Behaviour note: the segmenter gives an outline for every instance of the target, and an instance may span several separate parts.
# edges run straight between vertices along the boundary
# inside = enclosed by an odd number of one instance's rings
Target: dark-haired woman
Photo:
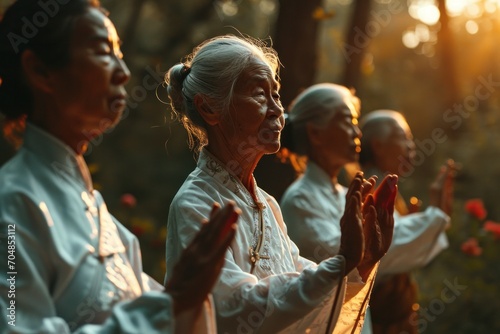
[[[137,239],[109,214],[102,197],[94,188],[83,155],[90,139],[101,134],[118,122],[126,103],[125,85],[131,74],[122,59],[116,30],[97,1],[73,0],[64,2],[19,0],[6,10],[0,25],[0,111],[10,124],[25,124],[23,143],[16,155],[0,169],[0,253],[2,257],[0,268],[0,304],[2,311],[0,323],[2,333],[164,333],[213,332],[215,328],[209,305],[204,302],[222,266],[224,252],[234,235],[238,211],[232,203],[222,209],[213,207],[210,223],[206,224],[181,258],[165,288],[142,272],[141,256]],[[191,267],[197,267],[202,276],[193,277]],[[44,11],[48,5],[55,14],[49,15]],[[46,21],[41,26],[38,21],[44,17]],[[30,30],[27,25],[36,26],[36,31]]]

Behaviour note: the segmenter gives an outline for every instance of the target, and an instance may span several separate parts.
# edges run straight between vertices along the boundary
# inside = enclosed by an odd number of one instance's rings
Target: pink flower
[[[126,193],[121,196],[120,201],[122,205],[128,208],[132,208],[136,206],[137,202],[136,198],[132,194]]]
[[[486,218],[487,214],[487,212],[481,199],[470,199],[472,200],[468,200],[465,204],[465,209],[469,214],[478,219],[482,220]]]
[[[499,223],[492,221],[486,221],[484,225],[483,224],[483,229],[490,232],[494,234],[496,240],[500,240],[500,223]]]
[[[468,255],[473,256],[477,256],[481,255],[482,251],[482,247],[479,247],[478,242],[476,238],[471,237],[463,243],[462,242],[461,248],[462,252],[463,252]]]

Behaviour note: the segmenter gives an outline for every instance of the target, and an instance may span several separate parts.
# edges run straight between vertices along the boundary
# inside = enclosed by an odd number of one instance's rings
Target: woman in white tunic
[[[448,245],[445,229],[449,226],[453,197],[453,188],[455,167],[453,161],[449,160],[441,169],[435,181],[431,184],[429,200],[429,206],[422,212],[414,212],[407,206],[403,197],[398,194],[395,206],[395,236],[389,252],[381,263],[371,305],[374,334],[407,332],[417,333],[418,316],[413,305],[417,302],[417,286],[409,271],[426,265]],[[359,158],[359,162],[363,170],[380,176],[387,172],[396,173],[404,178],[411,171],[406,168],[411,165],[416,153],[411,130],[404,116],[400,112],[389,110],[377,110],[369,113],[361,119],[360,126],[363,135],[361,142],[362,148]]]
[[[219,211],[215,206],[211,219],[183,255],[165,288],[143,273],[138,239],[109,214],[100,193],[94,189],[83,155],[90,139],[100,135],[118,122],[125,107],[125,85],[131,74],[121,58],[118,38],[114,27],[97,1],[73,0],[65,3],[18,0],[6,11],[0,24],[0,112],[6,117],[7,123],[25,127],[22,145],[17,154],[0,169],[0,304],[1,308],[0,325],[1,333],[188,333],[195,327],[198,332],[215,332],[214,319],[207,296],[222,267],[225,251],[234,236],[238,210],[231,204]],[[55,14],[34,32],[26,28],[31,18],[40,19],[43,7]],[[202,276],[193,278],[192,267],[197,267]]]
[[[175,197],[170,207],[166,248],[167,280],[171,274],[172,264],[178,260],[179,255],[199,228],[199,220],[207,216],[214,202],[225,203],[232,199],[242,211],[238,232],[226,256],[226,261],[220,278],[213,290],[219,333],[306,333],[332,332],[343,301],[344,277],[350,272],[346,306],[352,313],[337,323],[336,331],[357,332],[362,322],[376,264],[385,251],[392,236],[392,218],[377,221],[373,202],[363,207],[363,217],[360,212],[363,178],[358,174],[347,197],[347,209],[342,228],[341,255],[326,259],[317,265],[301,257],[295,244],[289,239],[279,206],[273,198],[257,186],[253,176],[253,170],[263,155],[276,152],[280,145],[280,133],[284,125],[283,110],[280,102],[277,75],[279,61],[274,51],[251,40],[229,36],[220,36],[202,43],[185,62],[172,67],[167,75],[167,85],[173,111],[188,130],[191,144],[201,148],[196,169],[189,176]],[[385,206],[379,210],[388,213],[393,205],[394,185],[387,188]],[[362,234],[360,223],[362,219],[372,228]],[[368,250],[360,259],[365,238]],[[374,230],[377,226],[382,232],[379,240]],[[357,267],[366,284],[359,278]]]
[[[291,238],[297,245],[304,256],[316,262],[337,254],[339,250],[341,233],[339,223],[344,211],[346,188],[339,184],[337,178],[344,165],[357,161],[361,146],[361,132],[358,126],[360,103],[358,98],[347,88],[339,85],[325,83],[311,86],[300,94],[293,102],[288,116],[287,133],[282,144],[290,151],[307,159],[295,159],[294,165],[299,167],[306,166],[304,173],[285,192],[281,202],[284,218],[288,225],[288,232]],[[395,214],[395,228],[391,247],[381,262],[378,272],[377,281],[385,275],[405,272],[425,265],[447,245],[444,231],[449,219],[447,215],[438,208],[434,207],[419,215],[404,217]],[[365,172],[383,177],[384,173],[376,173],[370,170]],[[396,173],[399,171],[390,169],[387,173]],[[365,326],[364,332],[370,332],[369,326]]]

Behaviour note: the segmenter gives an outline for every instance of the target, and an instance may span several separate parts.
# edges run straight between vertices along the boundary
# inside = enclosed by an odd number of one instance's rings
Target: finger
[[[392,193],[388,200],[387,205],[388,214],[392,217],[394,213],[395,203],[396,198],[398,193],[398,187],[396,183],[393,188]]]
[[[389,199],[397,194],[397,187],[398,177],[394,174],[389,174],[384,178],[382,182],[377,188],[374,193],[374,198],[377,209],[387,207],[387,203]]]
[[[224,207],[220,209],[216,209],[213,215],[207,223],[203,225],[201,229],[194,239],[194,242],[202,243],[203,246],[217,241],[228,221],[237,209],[233,201],[229,201]]]
[[[377,220],[377,213],[375,207],[371,206],[367,211],[365,219],[365,240],[369,240],[366,242],[366,251],[372,252],[372,256],[380,250],[382,242],[381,230]],[[368,246],[368,241],[370,242]]]
[[[361,260],[364,250],[364,243],[363,230],[360,219],[357,219],[356,214],[359,208],[358,198],[355,196],[350,197],[349,204],[341,220],[342,224],[341,229],[341,237],[340,254],[344,255],[347,261],[355,267]]]
[[[231,244],[236,234],[237,229],[237,225],[236,223],[232,223],[229,227],[226,234],[222,236],[220,237],[222,237],[220,241],[217,245],[217,247],[214,247],[214,251],[211,255],[211,256],[214,261],[218,261],[223,258],[228,248]]]
[[[213,223],[213,228],[210,234],[209,238],[209,242],[217,242],[223,238],[225,234],[229,231],[232,224],[236,222],[241,211],[236,206],[235,201],[229,201],[223,208],[216,212],[210,223]]]
[[[366,215],[371,206],[375,206],[374,198],[373,194],[369,194],[366,198],[363,204],[362,213],[363,211],[363,216],[367,216]]]
[[[218,243],[222,243],[224,244],[228,237],[228,235],[231,235],[235,233],[236,229],[237,222],[241,214],[241,210],[240,209],[236,207],[229,218],[226,221],[223,229],[221,233],[219,234]],[[231,239],[232,241],[232,236]]]
[[[209,219],[212,219],[216,213],[221,207],[219,203],[218,202],[214,202],[209,216]]]
[[[362,199],[364,200],[366,196],[372,192],[374,190],[377,178],[375,175],[373,175],[367,180],[363,180],[362,189]]]
[[[353,180],[349,186],[348,190],[346,194],[346,198],[350,198],[356,191],[361,191],[362,181],[363,183],[362,173],[360,172],[358,172]]]

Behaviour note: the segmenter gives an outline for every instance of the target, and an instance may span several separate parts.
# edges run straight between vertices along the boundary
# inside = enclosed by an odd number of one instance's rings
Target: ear
[[[385,146],[383,142],[379,139],[377,138],[373,138],[369,144],[373,153],[375,159],[376,159],[382,155],[384,155],[383,154],[385,150]]]
[[[37,90],[40,90],[45,92],[49,92],[53,90],[51,83],[51,78],[50,71],[47,66],[43,63],[33,51],[28,49],[29,50],[25,50],[21,56],[21,61],[24,74],[25,75],[29,85]]]
[[[213,126],[219,123],[220,119],[220,113],[215,111],[210,105],[209,100],[207,97],[201,94],[196,94],[194,98],[194,103],[199,113],[204,120],[208,125]]]

